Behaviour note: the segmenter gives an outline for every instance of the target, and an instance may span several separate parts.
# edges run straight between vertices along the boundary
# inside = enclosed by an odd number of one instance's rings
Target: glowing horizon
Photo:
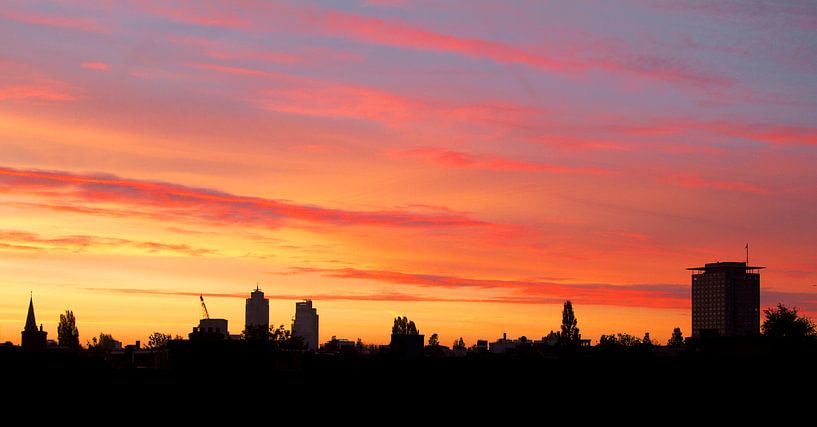
[[[103,331],[128,344],[155,331],[186,336],[199,320],[198,294],[204,294],[213,317],[229,319],[232,334],[243,329],[243,300],[258,283],[270,299],[271,323],[289,325],[297,299],[312,298],[320,316],[321,343],[334,336],[385,344],[395,315],[409,316],[426,336],[437,332],[443,345],[463,336],[468,344],[503,335],[538,338],[559,327],[562,301],[572,299],[584,339],[620,331],[665,342],[675,326],[690,331],[688,268],[716,261],[742,261],[749,242],[751,262],[766,266],[761,279],[762,307],[783,302],[817,316],[817,169],[817,60],[817,7],[810,2],[650,2],[590,3],[356,1],[210,1],[172,4],[155,0],[88,3],[76,0],[52,0],[36,3],[11,0],[0,13],[0,79],[0,341],[19,342],[31,291],[38,320],[55,340],[58,314],[73,309],[83,343]]]

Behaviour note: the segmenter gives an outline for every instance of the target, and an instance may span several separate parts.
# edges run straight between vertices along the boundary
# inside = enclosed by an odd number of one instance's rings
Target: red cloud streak
[[[593,284],[577,284],[516,280],[476,279],[458,277],[376,270],[364,270],[351,268],[337,269],[295,268],[286,274],[318,274],[334,278],[371,280],[394,284],[451,289],[493,289],[508,290],[511,294],[504,296],[491,296],[484,299],[493,302],[528,304],[552,304],[568,299],[582,304],[628,306],[662,308],[689,308],[688,288],[680,285],[653,284],[631,285]]]
[[[85,235],[76,235],[47,238],[33,233],[9,230],[0,230],[0,249],[39,251],[55,249],[66,249],[71,250],[84,249],[92,247],[127,247],[141,249],[150,253],[162,251],[169,252],[175,252],[187,255],[198,256],[216,253],[213,250],[193,247],[187,244],[152,242],[154,241],[137,241],[128,239]]]
[[[80,175],[63,172],[0,168],[0,194],[27,194],[61,201],[106,205],[99,208],[103,214],[108,211],[111,204],[133,210],[133,215],[146,215],[163,218],[190,219],[221,224],[248,225],[274,228],[296,221],[318,224],[344,226],[371,226],[417,228],[460,227],[489,226],[494,224],[479,221],[460,214],[433,214],[396,210],[372,211],[351,211],[296,204],[290,202],[253,197],[239,196],[208,189],[196,188],[167,183],[127,179],[106,175]],[[84,206],[77,211],[93,214],[97,208]],[[124,210],[113,209],[118,217]],[[53,205],[71,210],[72,206]]]
[[[668,309],[690,309],[689,286],[673,284],[641,284],[629,285],[570,283],[558,283],[542,281],[481,279],[376,270],[366,270],[350,268],[336,269],[306,268],[300,267],[281,274],[318,274],[333,278],[370,280],[393,284],[435,288],[472,290],[477,289],[501,289],[509,291],[508,295],[491,295],[480,298],[446,299],[442,298],[437,301],[509,303],[510,304],[557,304],[567,299],[579,304],[640,307]],[[782,301],[798,305],[811,313],[817,310],[817,293],[793,293],[768,290],[762,292],[763,305],[770,305]],[[347,295],[342,299],[356,299]],[[417,301],[425,301],[424,297],[418,297]]]

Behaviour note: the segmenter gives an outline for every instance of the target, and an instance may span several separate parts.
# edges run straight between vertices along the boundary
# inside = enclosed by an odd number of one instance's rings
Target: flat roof
[[[736,269],[753,270],[757,270],[767,268],[762,266],[751,266],[744,262],[717,262],[713,263],[708,263],[701,267],[694,267],[688,268],[685,270],[696,271],[716,270],[721,269]]]

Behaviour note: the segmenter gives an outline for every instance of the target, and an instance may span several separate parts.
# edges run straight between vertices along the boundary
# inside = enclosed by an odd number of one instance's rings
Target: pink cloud
[[[48,26],[58,28],[76,30],[94,33],[109,33],[110,31],[107,27],[96,21],[86,17],[48,15],[36,12],[7,10],[0,11],[0,18],[3,18],[27,24]]]
[[[77,96],[69,92],[65,86],[55,83],[43,82],[39,84],[25,84],[8,86],[0,88],[0,100],[25,100],[58,101],[73,101],[77,99]]]
[[[740,181],[713,179],[706,179],[695,175],[683,174],[677,174],[664,178],[665,182],[687,188],[699,188],[743,192],[757,194],[764,194],[769,192],[766,188],[753,184]]]
[[[463,124],[472,129],[483,124],[504,129],[525,125],[537,112],[527,107],[499,102],[484,102],[476,104],[459,104],[436,99],[414,97],[362,86],[335,83],[253,68],[207,63],[184,63],[189,67],[229,76],[252,77],[268,81],[270,87],[266,89],[256,89],[252,95],[241,94],[242,100],[252,103],[265,110],[298,115],[372,121],[393,128],[404,128],[417,123],[434,123],[441,127],[448,127]]]
[[[101,71],[105,72],[110,70],[110,68],[109,64],[98,62],[87,62],[82,64],[82,67],[88,69],[97,71]]]
[[[419,102],[385,92],[362,87],[343,85],[330,86],[323,85],[294,88],[285,88],[266,90],[264,99],[258,102],[262,108],[273,111],[303,115],[323,117],[331,117],[351,119],[365,119],[385,124],[389,126],[397,126],[419,119]]]
[[[549,118],[542,120],[543,112],[527,116],[517,114],[518,120],[527,120],[532,128],[540,127],[542,135],[531,138],[531,142],[568,150],[586,150],[631,151],[644,148],[674,153],[690,153],[699,152],[711,155],[721,155],[727,153],[722,147],[673,142],[669,137],[692,136],[697,138],[704,135],[716,137],[739,138],[774,145],[817,145],[817,128],[808,126],[800,126],[766,122],[755,122],[747,119],[737,118],[729,120],[712,121],[683,117],[663,117],[653,118],[646,122],[625,117],[608,116],[602,117],[591,117],[590,122],[579,125],[565,123]],[[661,143],[644,145],[643,141],[656,141]]]
[[[774,144],[817,145],[817,128],[755,123],[725,122],[708,122],[699,124],[700,128],[713,132],[725,135],[737,137]]]
[[[581,44],[588,55],[580,58],[575,55],[575,49],[561,49],[556,47],[532,49],[519,47],[506,43],[479,38],[453,35],[394,19],[386,19],[339,11],[306,4],[254,3],[254,16],[243,13],[231,3],[214,1],[203,7],[182,4],[169,5],[149,1],[145,11],[174,21],[225,28],[268,32],[274,29],[333,37],[340,37],[364,43],[389,46],[414,50],[452,53],[478,59],[486,59],[502,64],[519,64],[575,78],[577,72],[597,69],[629,76],[635,76],[704,88],[733,85],[733,79],[698,70],[677,60],[628,52],[625,44],[616,45],[595,40],[583,40]]]
[[[285,74],[261,70],[242,67],[205,63],[184,63],[187,67],[202,69],[225,74],[229,74],[241,76],[247,76],[287,80],[298,79]]]
[[[126,179],[108,175],[81,175],[58,172],[0,168],[0,194],[26,194],[46,198],[55,209],[67,209],[83,213],[121,215],[145,215],[153,217],[202,221],[210,223],[240,225],[273,228],[304,223],[341,226],[361,226],[419,228],[472,227],[493,225],[459,214],[438,213],[434,214],[395,210],[369,211],[351,211],[298,204],[277,200],[233,195],[209,189],[194,188],[168,183]],[[113,211],[109,205],[117,205]]]
[[[361,63],[365,58],[360,54],[313,46],[302,46],[292,47],[284,51],[274,51],[265,47],[254,47],[245,43],[235,43],[220,39],[214,39],[203,37],[169,35],[164,38],[169,43],[177,45],[189,51],[194,50],[200,56],[209,60],[253,62],[281,65],[295,65],[302,66],[331,63]]]
[[[601,175],[610,173],[607,169],[597,168],[564,166],[542,163],[519,161],[495,155],[481,154],[474,154],[465,152],[449,150],[441,148],[425,147],[401,151],[392,154],[398,157],[417,158],[440,165],[453,168],[506,171],[541,172],[567,174],[588,174]]]
[[[160,0],[142,0],[135,2],[135,6],[151,14],[158,15],[177,22],[202,26],[235,29],[244,29],[250,26],[250,19],[241,15],[243,7],[240,3],[206,0],[191,2],[187,1],[175,2],[168,2]]]
[[[316,31],[339,35],[364,42],[423,50],[432,50],[455,53],[477,58],[488,58],[500,63],[522,63],[538,68],[566,73],[578,71],[580,67],[577,63],[565,58],[540,56],[506,44],[474,38],[452,36],[397,21],[391,21],[341,12],[312,9],[303,15]]]

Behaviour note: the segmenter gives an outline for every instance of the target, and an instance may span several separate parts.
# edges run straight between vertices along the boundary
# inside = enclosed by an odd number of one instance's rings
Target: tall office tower
[[[692,337],[715,334],[728,337],[754,335],[759,334],[760,324],[760,270],[766,267],[750,266],[745,262],[718,262],[706,264],[702,267],[687,268],[692,272]]]
[[[250,298],[246,299],[245,331],[250,331],[252,327],[261,328],[265,331],[269,328],[269,301],[264,298],[264,294],[257,286],[256,290],[252,292]]]
[[[312,300],[306,300],[301,302],[296,302],[296,309],[294,322],[292,328],[292,332],[293,336],[300,336],[303,340],[306,348],[310,351],[315,351],[318,347],[319,318],[316,309],[312,307]]]

